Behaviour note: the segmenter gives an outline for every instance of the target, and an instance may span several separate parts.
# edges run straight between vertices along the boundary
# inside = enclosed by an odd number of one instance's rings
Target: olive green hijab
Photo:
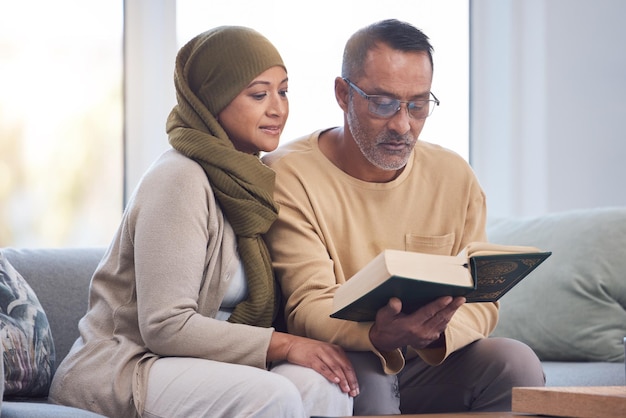
[[[178,53],[174,75],[177,103],[169,115],[166,128],[172,147],[200,164],[206,173],[221,209],[237,236],[238,250],[244,266],[248,287],[248,298],[236,306],[228,321],[266,327],[271,326],[277,310],[279,296],[274,278],[268,251],[261,237],[269,228],[277,217],[278,207],[273,198],[275,175],[257,156],[237,151],[217,119],[220,112],[259,74],[274,66],[285,67],[277,50],[267,39],[252,29],[234,26],[223,26],[202,33],[187,43]]]

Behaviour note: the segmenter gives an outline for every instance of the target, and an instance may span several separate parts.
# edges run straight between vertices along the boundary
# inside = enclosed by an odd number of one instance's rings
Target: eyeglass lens
[[[436,99],[432,100],[402,101],[391,97],[379,95],[369,95],[362,90],[347,78],[345,78],[346,83],[364,98],[368,101],[368,110],[376,115],[387,118],[392,116],[400,110],[402,102],[406,104],[409,115],[416,119],[423,119],[431,115],[434,108],[440,102]],[[430,94],[435,97],[431,92]]]
[[[402,101],[388,97],[382,96],[370,96],[369,103],[369,110],[373,113],[383,117],[392,117],[399,109],[400,111]],[[429,100],[421,100],[417,101],[405,102],[409,113],[414,119],[422,119],[430,116],[434,107],[433,101]]]

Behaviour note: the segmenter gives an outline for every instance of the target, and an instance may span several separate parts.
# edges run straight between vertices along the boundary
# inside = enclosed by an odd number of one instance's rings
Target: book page
[[[480,255],[504,254],[527,253],[533,253],[542,252],[541,250],[535,247],[531,246],[505,245],[486,242],[470,242],[459,254],[459,256],[467,258]]]
[[[354,298],[371,291],[391,277],[400,277],[411,280],[438,283],[446,285],[456,285],[473,287],[473,279],[466,259],[461,257],[424,254],[415,252],[409,252],[397,250],[385,250],[338,288],[334,297],[335,307],[343,307]]]
[[[429,282],[463,286],[473,286],[473,281],[466,258],[455,256],[436,255],[394,250],[385,250],[385,257],[388,273],[392,276],[397,276]]]

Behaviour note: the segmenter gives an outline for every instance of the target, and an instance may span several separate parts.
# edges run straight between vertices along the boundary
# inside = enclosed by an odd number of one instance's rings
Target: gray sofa
[[[6,248],[0,250],[11,264],[24,278],[34,291],[46,313],[55,344],[57,365],[65,356],[78,336],[77,323],[87,310],[89,284],[91,276],[105,252],[105,248],[60,248],[24,249]],[[102,417],[100,415],[74,408],[50,404],[45,398],[33,398],[31,399],[4,399],[1,406],[0,414],[2,418],[24,417],[33,418],[89,418]]]
[[[510,245],[533,245],[553,252],[553,256],[502,299],[500,320],[494,335],[513,337],[529,344],[544,362],[548,386],[583,385],[625,385],[625,373],[623,339],[626,335],[626,208],[602,208],[521,219],[501,219],[489,221],[488,232],[491,241]],[[35,291],[48,317],[55,343],[58,363],[66,355],[77,336],[77,322],[86,311],[89,280],[104,253],[105,248],[55,249],[24,249],[4,248],[3,254]],[[97,416],[85,411],[48,404],[45,399],[5,400],[1,412],[2,417],[92,417]]]

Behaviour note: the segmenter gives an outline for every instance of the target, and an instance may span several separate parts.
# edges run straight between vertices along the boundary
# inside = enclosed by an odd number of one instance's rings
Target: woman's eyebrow
[[[260,85],[258,84],[266,85],[270,85],[271,83],[270,81],[262,80],[255,80],[249,84],[247,88],[249,88],[255,85]],[[284,78],[279,84],[282,84],[288,81],[288,77]]]

